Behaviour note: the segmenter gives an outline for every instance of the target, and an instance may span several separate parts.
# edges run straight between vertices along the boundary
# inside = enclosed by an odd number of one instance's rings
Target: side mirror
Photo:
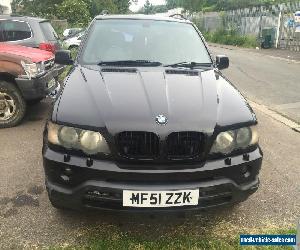
[[[71,56],[71,52],[68,50],[60,50],[56,52],[55,57],[55,63],[63,65],[72,65],[74,62]]]
[[[223,55],[219,55],[217,56],[216,57],[216,65],[219,70],[225,69],[229,67],[229,58],[227,56]]]

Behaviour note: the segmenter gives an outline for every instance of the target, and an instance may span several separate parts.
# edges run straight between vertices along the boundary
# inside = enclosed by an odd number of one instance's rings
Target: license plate
[[[48,89],[50,89],[54,87],[55,85],[56,87],[56,82],[54,78],[48,82]]]
[[[166,191],[141,191],[123,190],[123,206],[126,207],[168,207],[189,206],[193,206],[198,205],[199,194],[199,190],[198,189],[194,190],[188,190]]]

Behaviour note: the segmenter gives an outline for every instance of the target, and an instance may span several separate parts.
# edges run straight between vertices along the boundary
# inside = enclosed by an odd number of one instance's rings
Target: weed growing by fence
[[[234,31],[218,30],[217,31],[211,32],[207,32],[203,34],[205,38],[208,42],[218,43],[221,44],[238,46],[243,47],[249,47],[249,48],[258,46],[258,42],[255,36],[245,35],[244,36],[237,34],[238,33]]]

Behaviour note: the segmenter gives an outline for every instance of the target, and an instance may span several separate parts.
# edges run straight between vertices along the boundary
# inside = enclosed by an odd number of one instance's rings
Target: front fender
[[[242,124],[249,125],[253,125],[257,123],[255,114],[250,106],[242,94],[241,94],[225,77],[221,76],[217,82],[218,104],[217,127],[230,127],[233,125],[237,126]]]

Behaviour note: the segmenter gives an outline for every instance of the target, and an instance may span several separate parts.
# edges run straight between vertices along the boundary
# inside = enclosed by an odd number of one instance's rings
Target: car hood
[[[8,44],[10,43],[0,43],[0,53],[4,55],[11,55],[16,56],[22,58],[26,58],[30,61],[34,63],[36,63],[52,59],[54,58],[53,53],[52,53],[48,51],[23,46]]]
[[[250,122],[256,119],[242,95],[225,79],[212,69],[206,70],[182,70],[166,69],[161,67],[147,68],[101,68],[88,68],[77,66],[71,72],[65,84],[63,92],[55,106],[52,119],[60,123],[68,124],[80,127],[105,128],[112,134],[124,131],[152,131],[163,137],[174,131],[195,131],[212,133],[217,125],[224,126],[237,123]],[[167,125],[158,125],[154,119],[159,115],[167,116],[168,121]]]

